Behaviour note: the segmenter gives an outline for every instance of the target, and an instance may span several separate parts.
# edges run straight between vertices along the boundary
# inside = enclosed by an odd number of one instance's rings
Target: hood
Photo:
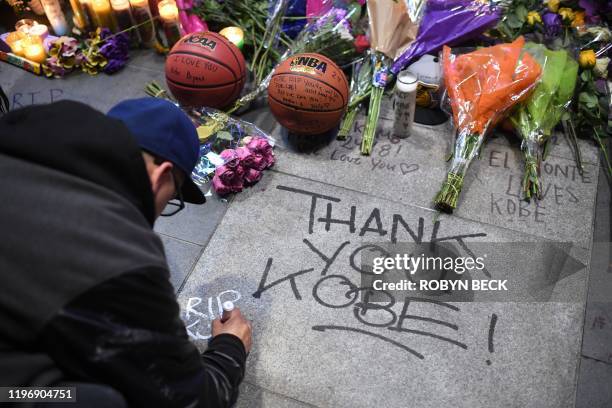
[[[46,105],[31,106],[10,112],[0,118],[0,152],[13,157],[57,170],[89,181],[114,191],[127,199],[141,211],[152,227],[155,217],[154,202],[149,179],[139,145],[124,124],[118,120],[110,118],[86,105],[75,101],[61,101]]]

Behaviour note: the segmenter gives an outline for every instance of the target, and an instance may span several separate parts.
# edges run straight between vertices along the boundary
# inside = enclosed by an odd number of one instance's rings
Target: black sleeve
[[[236,401],[239,385],[244,375],[246,356],[245,348],[239,338],[228,334],[219,335],[212,339],[207,350],[201,355],[187,336],[173,289],[164,270],[143,269],[114,278],[77,297],[55,315],[39,336],[40,345],[66,374],[66,380],[104,383],[120,391],[132,407],[229,407]]]

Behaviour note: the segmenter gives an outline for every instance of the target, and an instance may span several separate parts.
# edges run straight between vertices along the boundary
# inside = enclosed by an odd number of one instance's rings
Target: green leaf
[[[586,71],[585,69],[580,75],[581,80],[584,82],[588,82],[591,78],[590,71]]]
[[[524,22],[526,19],[528,12],[527,8],[524,5],[520,4],[516,7],[515,12],[515,14],[518,19],[522,22]]]
[[[588,106],[588,107],[592,107],[597,106],[598,102],[598,98],[594,95],[590,94],[586,92],[581,92],[579,95],[579,102],[584,104]]]
[[[524,22],[524,20],[519,19],[517,15],[515,14],[508,14],[506,18],[506,23],[510,28],[515,29],[519,29],[523,26]]]

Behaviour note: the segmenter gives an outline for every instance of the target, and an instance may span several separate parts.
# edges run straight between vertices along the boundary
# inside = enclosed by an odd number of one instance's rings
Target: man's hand
[[[250,352],[252,344],[252,327],[251,322],[244,318],[238,307],[228,313],[229,317],[222,324],[219,318],[212,321],[212,337],[225,333],[237,336],[243,343],[247,353]]]

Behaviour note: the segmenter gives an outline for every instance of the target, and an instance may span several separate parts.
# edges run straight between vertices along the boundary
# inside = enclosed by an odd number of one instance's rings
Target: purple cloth
[[[476,37],[486,30],[494,26],[502,16],[499,9],[478,1],[462,0],[428,0],[421,22],[416,39],[406,51],[394,61],[391,72],[396,74],[423,55],[440,50],[443,45],[452,45]]]

